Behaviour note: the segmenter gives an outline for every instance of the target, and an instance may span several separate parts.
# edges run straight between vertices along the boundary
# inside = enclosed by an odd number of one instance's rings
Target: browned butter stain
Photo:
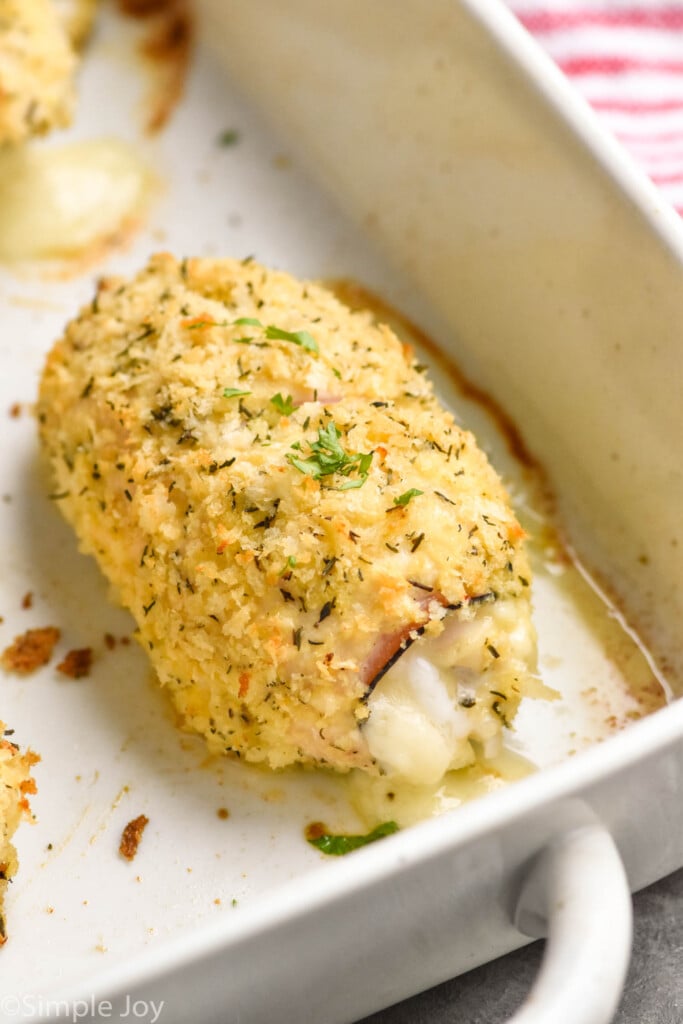
[[[194,34],[194,23],[189,0],[118,0],[119,9],[124,14],[144,21],[145,31],[138,48],[151,75],[151,83],[146,100],[145,130],[149,135],[156,134],[166,125],[183,95],[191,59]]]

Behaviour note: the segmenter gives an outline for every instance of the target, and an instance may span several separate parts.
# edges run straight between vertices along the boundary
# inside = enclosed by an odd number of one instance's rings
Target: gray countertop
[[[683,869],[634,896],[634,950],[623,999],[613,1024],[681,1024],[683,1020]],[[544,945],[537,942],[524,948],[365,1019],[361,1024],[493,1024],[503,1024],[522,1002],[537,973]]]

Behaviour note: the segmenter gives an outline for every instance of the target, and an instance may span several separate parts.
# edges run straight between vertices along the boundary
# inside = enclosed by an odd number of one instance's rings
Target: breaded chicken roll
[[[0,946],[5,943],[7,936],[4,912],[4,900],[7,888],[18,867],[16,851],[11,840],[23,817],[30,817],[28,795],[35,792],[35,784],[30,774],[31,768],[40,758],[31,752],[22,753],[4,734],[4,724],[0,721]]]
[[[420,367],[390,329],[365,312],[351,312],[323,288],[244,260],[176,259],[160,254],[133,280],[108,279],[49,354],[39,393],[40,433],[54,470],[59,506],[137,621],[139,637],[186,726],[204,735],[212,751],[227,751],[277,767],[295,762],[389,772],[427,783],[496,749],[504,724],[511,721],[534,663],[534,634],[530,623],[529,574],[521,530],[499,479],[474,441],[438,403]]]

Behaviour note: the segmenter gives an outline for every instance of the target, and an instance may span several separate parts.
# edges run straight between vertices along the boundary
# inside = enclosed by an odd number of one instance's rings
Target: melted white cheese
[[[444,631],[437,637],[421,637],[398,660],[378,683],[368,702],[369,718],[362,728],[371,753],[386,774],[399,776],[419,785],[435,785],[446,772],[473,764],[478,757],[491,758],[500,754],[507,696],[521,692],[535,662],[535,635],[526,602],[509,600],[482,605],[467,614],[452,614],[446,618]]]
[[[58,147],[17,147],[0,150],[0,259],[7,262],[79,255],[97,243],[109,240],[141,212],[149,191],[151,178],[134,149],[119,141],[106,139],[74,143]]]

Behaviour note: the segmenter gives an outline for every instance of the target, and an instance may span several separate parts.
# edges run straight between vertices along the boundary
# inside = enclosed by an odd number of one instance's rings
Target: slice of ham
[[[427,622],[433,617],[429,611],[429,605],[435,602],[448,611],[457,610],[462,604],[449,604],[444,595],[413,581],[410,581],[415,589],[414,600],[420,611],[419,617],[399,629],[378,637],[370,653],[361,666],[360,673],[361,680],[367,688],[366,700],[378,682],[412,644],[417,639],[423,634]],[[489,593],[467,598],[466,603],[478,603],[489,598]]]

